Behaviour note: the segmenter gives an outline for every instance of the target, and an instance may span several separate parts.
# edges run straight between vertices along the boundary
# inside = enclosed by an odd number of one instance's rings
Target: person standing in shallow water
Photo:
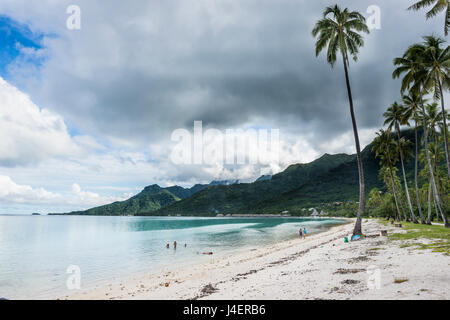
[[[300,228],[299,231],[299,238],[302,239],[303,231],[302,233],[302,228]]]
[[[175,240],[173,244],[174,248],[175,250],[177,246],[177,242]]]
[[[302,234],[303,232],[303,237],[305,240],[307,232],[305,227],[304,226],[303,230]]]

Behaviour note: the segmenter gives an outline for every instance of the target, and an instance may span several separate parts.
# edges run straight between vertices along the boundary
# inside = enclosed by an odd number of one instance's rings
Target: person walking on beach
[[[302,228],[300,228],[299,231],[299,236],[301,240],[302,238],[302,234],[303,236],[302,232]]]
[[[305,240],[307,232],[305,227],[304,226],[303,230],[302,234],[303,232],[303,237]]]

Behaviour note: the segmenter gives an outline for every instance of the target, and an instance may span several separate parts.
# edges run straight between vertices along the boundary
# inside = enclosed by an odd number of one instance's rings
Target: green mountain
[[[177,186],[162,188],[157,185],[148,186],[142,192],[127,200],[83,211],[68,213],[76,215],[195,215],[214,216],[218,214],[249,213],[278,213],[287,210],[294,214],[303,214],[305,208],[315,207],[336,202],[358,201],[359,193],[359,182],[356,155],[338,154],[334,155],[326,154],[310,163],[292,165],[282,172],[272,176],[263,176],[252,183],[239,183],[239,181],[214,181],[207,185],[196,185],[188,189]],[[366,195],[375,187],[384,190],[385,186],[378,178],[379,164],[369,144],[362,152],[362,157],[365,177]],[[405,163],[408,180],[412,182],[414,162]],[[414,134],[411,129],[401,134],[410,140],[414,142]]]
[[[209,185],[201,184],[194,185],[192,188],[185,188],[178,186],[174,186],[163,188],[156,184],[145,187],[143,191],[127,200],[116,202],[82,211],[76,211],[65,214],[67,215],[140,215],[138,214],[153,212],[164,207],[181,200],[187,198],[200,191],[201,191],[210,186],[215,186],[223,184],[231,185],[239,181],[212,181]]]
[[[282,172],[273,176],[270,180],[258,180],[252,183],[227,186],[220,186],[203,190],[181,201],[174,203],[155,212],[145,214],[166,215],[208,215],[242,213],[279,213],[285,210],[295,211],[306,206],[311,206],[326,201],[341,201],[357,197],[359,191],[356,155],[339,154],[333,155],[326,154],[311,163],[292,165]],[[382,185],[377,179],[378,171],[378,165],[368,146],[363,152],[363,158],[367,172],[369,187]]]

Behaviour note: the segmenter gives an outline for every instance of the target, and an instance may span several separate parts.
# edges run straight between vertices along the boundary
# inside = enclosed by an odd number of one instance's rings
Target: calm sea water
[[[34,299],[60,297],[74,292],[67,289],[67,268],[71,265],[79,266],[81,273],[81,289],[86,289],[141,274],[157,273],[180,266],[205,261],[242,250],[296,237],[300,226],[305,226],[310,234],[323,231],[343,221],[333,219],[284,218],[199,218],[167,217],[99,217],[77,216],[0,216],[0,297],[11,299]],[[213,256],[201,255],[206,251],[214,252]],[[172,246],[173,241],[177,241],[178,246],[176,251]],[[167,242],[171,244],[170,249],[166,249]]]

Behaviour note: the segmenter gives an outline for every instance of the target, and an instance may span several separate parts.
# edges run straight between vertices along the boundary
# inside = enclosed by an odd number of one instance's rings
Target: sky
[[[1,0],[0,8],[0,214],[23,214],[73,211],[126,199],[151,184],[189,186],[214,180],[239,179],[245,182],[254,180],[263,174],[276,174],[292,164],[310,162],[326,153],[355,153],[343,68],[339,62],[332,68],[326,63],[324,54],[316,58],[311,30],[330,1],[282,0],[159,0],[107,1]],[[340,6],[359,11],[369,18],[368,6],[380,7],[380,29],[374,29],[367,35],[357,63],[352,62],[349,69],[361,142],[363,146],[368,144],[382,125],[382,112],[399,97],[399,81],[392,79],[392,60],[403,53],[410,44],[421,41],[421,36],[432,34],[443,36],[443,15],[427,21],[423,13],[405,10],[415,1],[403,0],[360,0],[356,1],[336,1]],[[194,121],[202,121],[203,130],[215,129],[203,143],[205,149],[219,146],[227,130],[279,130],[278,156],[264,163],[225,163],[216,160],[194,164],[174,162],[172,156],[178,142],[173,139],[175,130],[194,131]],[[68,28],[67,21],[74,13],[66,11],[71,4],[80,7],[80,29]],[[238,152],[248,153],[251,143]]]

